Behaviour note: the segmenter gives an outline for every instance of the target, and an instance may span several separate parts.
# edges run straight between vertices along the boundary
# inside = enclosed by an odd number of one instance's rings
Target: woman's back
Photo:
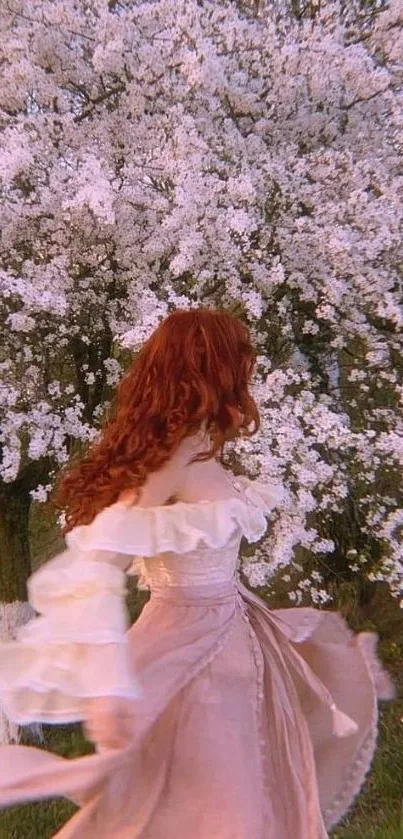
[[[217,459],[213,458],[202,461],[191,461],[195,456],[209,451],[211,445],[208,435],[201,431],[196,434],[185,438],[165,465],[157,471],[149,474],[137,500],[134,492],[130,490],[123,492],[119,499],[129,505],[133,502],[142,507],[146,507],[170,503],[174,500],[192,504],[199,501],[214,500],[221,500],[237,496],[237,491],[228,473]]]

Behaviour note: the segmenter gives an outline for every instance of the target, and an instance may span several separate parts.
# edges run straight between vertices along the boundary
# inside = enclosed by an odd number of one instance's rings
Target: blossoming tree
[[[403,10],[399,1],[367,3],[231,2],[227,0],[61,0],[56,4],[48,0],[8,0],[3,13],[4,58],[1,69],[0,112],[4,131],[0,159],[3,212],[0,252],[0,314],[2,325],[0,408],[0,594],[3,602],[3,632],[21,619],[29,564],[28,517],[31,500],[45,501],[58,467],[66,462],[75,446],[94,437],[105,413],[110,389],[120,378],[124,348],[134,350],[167,310],[180,306],[224,304],[248,318],[260,353],[255,391],[262,407],[262,433],[256,442],[241,441],[235,452],[243,469],[284,481],[290,492],[264,543],[243,565],[251,585],[265,585],[282,566],[292,599],[327,602],[332,572],[387,578],[395,596],[402,593],[401,512],[402,422],[402,179],[403,123],[401,73]]]

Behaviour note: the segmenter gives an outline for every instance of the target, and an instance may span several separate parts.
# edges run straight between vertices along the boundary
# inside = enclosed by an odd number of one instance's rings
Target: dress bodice
[[[101,512],[91,525],[76,528],[66,537],[69,548],[89,555],[97,551],[116,551],[129,557],[127,573],[138,577],[138,587],[154,590],[164,587],[178,587],[229,582],[234,578],[238,562],[240,546],[243,536],[250,542],[256,542],[263,536],[267,526],[266,517],[282,498],[282,488],[241,478],[232,484],[237,493],[231,497],[215,500],[203,500],[193,503],[179,501],[173,504],[151,507],[128,506],[121,501]]]
[[[167,552],[151,558],[138,557],[134,559],[128,573],[138,577],[138,588],[154,591],[167,587],[184,587],[224,583],[234,578],[239,559],[239,549],[242,536],[237,533],[231,540],[226,547],[217,550],[207,547],[203,547],[185,554],[177,554],[173,552]]]

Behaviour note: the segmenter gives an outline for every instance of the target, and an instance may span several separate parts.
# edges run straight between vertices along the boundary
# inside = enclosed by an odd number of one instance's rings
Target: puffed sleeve
[[[68,549],[45,564],[30,577],[28,585],[29,601],[38,615],[18,629],[16,639],[0,644],[0,692],[4,711],[9,718],[20,725],[36,722],[51,723],[70,723],[85,719],[85,703],[88,698],[106,696],[139,697],[139,686],[130,665],[127,637],[128,617],[125,604],[126,578],[118,564],[114,564],[115,552],[83,551]]]
[[[35,572],[28,581],[29,600],[37,616],[19,629],[14,640],[0,644],[0,696],[5,713],[13,721],[21,725],[37,722],[52,723],[68,723],[85,720],[86,699],[107,696],[135,698],[142,692],[131,666],[127,635],[128,619],[125,600],[126,588],[126,575],[135,555],[142,553],[143,533],[147,533],[147,542],[159,547],[152,531],[154,522],[147,509],[147,505],[163,504],[176,490],[181,471],[188,457],[186,446],[182,446],[164,467],[150,475],[142,491],[140,506],[129,509],[126,504],[118,502],[100,511],[91,524],[76,527],[66,535],[67,549]]]

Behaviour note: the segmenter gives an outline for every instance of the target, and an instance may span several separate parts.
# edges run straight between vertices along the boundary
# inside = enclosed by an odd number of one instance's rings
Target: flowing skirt
[[[341,819],[360,790],[373,757],[377,732],[377,700],[393,698],[393,686],[375,657],[376,636],[368,633],[353,635],[339,615],[307,608],[272,610],[240,584],[154,591],[139,619],[128,632],[133,669],[143,688],[143,698],[135,700],[133,731],[124,748],[67,760],[35,747],[7,746],[0,749],[0,807],[52,797],[65,797],[78,804],[80,809],[57,834],[58,839],[249,839],[326,839],[328,830]]]

